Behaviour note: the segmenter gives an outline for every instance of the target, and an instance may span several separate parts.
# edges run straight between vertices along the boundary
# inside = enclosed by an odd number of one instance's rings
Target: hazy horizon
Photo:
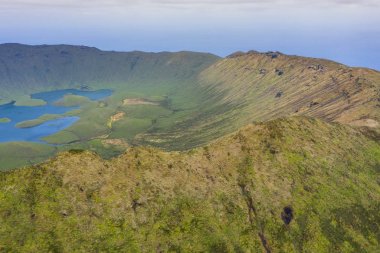
[[[126,0],[100,0],[90,1],[58,0],[54,1],[42,0],[0,0],[0,43],[16,43],[36,45],[45,44],[63,44],[93,46],[103,50],[128,51],[136,50],[153,52],[166,51],[190,51],[207,52],[222,56],[238,51],[256,50],[261,51],[278,51],[289,54],[330,59],[352,66],[361,66],[380,70],[380,3],[374,0],[333,0],[309,1],[293,0],[240,0],[236,1],[224,0]]]

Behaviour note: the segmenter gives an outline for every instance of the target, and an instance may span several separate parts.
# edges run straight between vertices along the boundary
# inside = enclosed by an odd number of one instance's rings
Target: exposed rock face
[[[283,75],[284,74],[284,70],[280,69],[275,69],[275,73],[279,76]]]
[[[283,96],[283,92],[282,91],[279,91],[278,93],[277,91],[276,98],[279,98]]]
[[[289,225],[291,221],[292,221],[294,217],[293,210],[291,206],[287,206],[285,207],[284,208],[282,214],[281,212],[281,217],[285,224],[288,225]]]

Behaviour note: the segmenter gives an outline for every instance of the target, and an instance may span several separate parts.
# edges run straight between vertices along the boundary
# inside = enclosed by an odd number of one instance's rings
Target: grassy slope
[[[218,93],[226,91],[222,102],[240,102],[248,108],[256,120],[265,120],[289,114],[304,115],[322,118],[332,121],[338,121],[342,123],[350,123],[354,120],[364,117],[376,120],[380,120],[380,111],[375,109],[379,106],[380,88],[380,73],[376,71],[362,68],[350,68],[341,64],[325,60],[285,55],[274,53],[277,57],[273,59],[273,54],[248,53],[241,56],[229,58],[219,62],[202,73],[200,78],[207,86]],[[260,70],[264,70],[265,74],[260,74]],[[281,96],[277,95],[280,91]]]
[[[77,95],[75,95],[69,94],[71,95],[66,95],[61,99],[55,102],[54,104],[57,106],[64,106],[68,107],[75,106],[79,106],[84,104],[90,102],[90,99],[86,97]]]
[[[80,116],[81,120],[66,130],[44,139],[53,144],[71,144],[59,149],[64,150],[77,146],[86,147],[91,146],[104,157],[120,152],[126,148],[115,147],[110,150],[100,143],[102,138],[119,139],[120,143],[126,141],[133,145],[151,145],[170,150],[183,150],[202,145],[254,121],[263,121],[283,116],[296,115],[305,115],[359,126],[368,125],[379,125],[379,106],[380,73],[372,70],[350,68],[340,64],[324,60],[282,55],[277,53],[262,54],[254,52],[239,54],[220,60],[213,55],[184,52],[155,54],[136,52],[127,53],[113,52],[104,52],[93,48],[66,46],[40,46],[34,47],[10,44],[0,46],[0,56],[4,65],[0,70],[8,73],[0,75],[2,86],[14,88],[4,90],[15,90],[32,91],[87,85],[91,88],[111,88],[115,90],[114,94],[103,103],[83,101],[82,109],[73,114]],[[127,97],[162,101],[160,106],[123,105],[122,100]],[[109,126],[110,117],[120,112],[125,112],[125,117]],[[67,97],[65,103],[77,103],[73,97]],[[1,169],[12,168],[7,164],[0,164]],[[380,135],[379,127],[375,128],[375,134]],[[0,145],[0,157],[4,153]]]
[[[303,115],[364,127],[370,126],[379,129],[380,125],[380,73],[373,70],[358,68],[350,68],[341,64],[325,60],[284,55],[279,53],[264,53],[251,52],[234,55],[221,60],[210,66],[198,76],[198,85],[203,88],[203,96],[204,100],[199,106],[199,110],[169,129],[139,137],[137,143],[156,145],[170,149],[185,149],[190,146],[197,146],[235,130],[253,121],[264,121],[284,116]]]
[[[339,124],[328,124],[318,120],[297,117],[248,126],[231,135],[218,140],[207,146],[189,151],[168,153],[152,148],[132,148],[126,154],[106,162],[93,153],[75,151],[67,152],[41,165],[0,174],[0,251],[23,252],[147,252],[159,251],[194,252],[265,252],[316,252],[373,252],[379,248],[380,202],[379,172],[380,160],[380,145],[368,139],[357,131]],[[292,209],[293,218],[288,226],[282,218],[291,217],[283,214],[285,206]]]
[[[57,46],[30,46],[15,44],[0,45],[0,87],[3,91],[0,98],[5,101],[19,98],[23,100],[30,94],[35,92],[67,88],[110,88],[114,90],[114,95],[101,104],[95,102],[77,101],[76,97],[70,96],[59,102],[65,105],[83,102],[82,109],[74,114],[80,116],[81,120],[66,130],[44,139],[52,144],[64,144],[75,142],[79,147],[93,146],[92,138],[107,135],[129,140],[141,133],[155,127],[152,123],[158,115],[152,116],[152,110],[147,108],[145,115],[150,114],[149,118],[133,117],[128,116],[128,121],[124,126],[120,122],[112,131],[108,128],[107,123],[112,115],[121,110],[132,111],[134,109],[122,107],[122,100],[127,97],[141,97],[150,99],[167,98],[171,105],[170,112],[187,110],[186,112],[196,110],[195,106],[201,103],[200,98],[201,89],[197,88],[194,80],[201,71],[219,59],[215,55],[189,52],[168,53],[118,52],[107,52],[92,48],[61,45]],[[116,147],[111,150],[101,145],[100,141],[96,141],[96,150],[106,157],[120,148]],[[174,118],[167,118],[162,127],[173,126],[178,118],[184,117],[186,113],[177,113]],[[13,168],[13,162],[0,164],[0,169],[6,169]],[[5,156],[7,151],[0,144],[0,157]],[[38,121],[26,122],[26,125],[40,123],[40,119],[35,119]],[[168,109],[161,107],[167,116]],[[141,108],[136,108],[136,112],[142,112]],[[25,154],[25,165],[29,154]],[[66,148],[72,148],[71,144]],[[19,157],[17,163],[23,157]]]
[[[31,46],[16,44],[1,44],[0,49],[0,87],[4,91],[1,95],[2,99],[12,99],[21,95],[29,95],[36,92],[66,88],[113,88],[117,87],[126,88],[136,85],[140,88],[156,86],[160,89],[165,86],[169,87],[180,80],[189,79],[220,58],[210,54],[186,52],[170,53],[165,52],[157,53],[131,52],[127,53],[121,52],[102,51],[95,48],[63,45],[49,46]]]
[[[11,168],[15,168],[23,166],[42,162],[55,155],[57,150],[54,146],[47,145],[27,142],[14,142],[10,143],[0,143],[0,172],[4,168],[6,169]]]

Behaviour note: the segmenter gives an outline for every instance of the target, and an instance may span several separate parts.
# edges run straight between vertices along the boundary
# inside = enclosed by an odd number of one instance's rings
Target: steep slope
[[[168,148],[178,142],[183,143],[191,142],[195,146],[237,129],[253,121],[264,121],[284,116],[301,115],[319,118],[332,122],[339,122],[360,127],[369,127],[379,132],[380,124],[380,73],[374,70],[359,68],[351,68],[338,63],[326,60],[284,55],[277,52],[260,53],[252,51],[247,53],[237,53],[215,63],[200,73],[198,81],[208,99],[203,102],[197,114],[193,114],[192,117],[171,129],[167,134],[147,136],[141,139],[152,140],[149,144],[153,144],[159,140],[162,145]],[[170,136],[177,137],[172,142]],[[163,144],[164,140],[168,140],[167,145]]]
[[[113,89],[113,94],[104,102],[88,101],[81,104],[81,109],[70,112],[70,116],[77,116],[81,119],[70,127],[45,139],[50,144],[59,144],[59,146],[43,145],[28,143],[0,143],[0,170],[15,168],[17,166],[34,163],[50,157],[59,149],[67,150],[73,147],[95,150],[104,157],[114,156],[125,150],[129,141],[137,134],[156,128],[156,119],[165,117],[165,121],[161,127],[166,128],[195,110],[202,98],[202,91],[195,81],[199,72],[205,69],[220,58],[214,55],[205,53],[182,52],[172,53],[117,52],[103,51],[91,47],[62,45],[50,46],[46,45],[32,46],[17,44],[1,44],[0,49],[0,104],[16,100],[18,104],[24,104],[29,106],[42,105],[41,100],[31,100],[29,95],[37,92],[71,88],[87,90],[96,89]],[[126,98],[147,99],[158,106],[138,105],[131,106],[123,103]],[[111,118],[119,113],[128,113],[127,117],[122,117],[117,123],[109,124]],[[9,157],[9,153],[16,153],[17,155]]]
[[[216,55],[188,52],[168,53],[170,52],[157,53],[131,52],[127,53],[123,52],[104,51],[94,48],[82,46],[59,45],[53,46],[46,45],[32,46],[17,44],[1,44],[0,49],[0,88],[5,91],[0,96],[7,97],[23,94],[31,94],[32,92],[66,88],[93,87],[107,87],[133,85],[161,85],[169,82],[190,79],[200,71],[219,59]]]
[[[332,121],[351,124],[362,118],[368,119],[377,125],[380,117],[380,73],[371,69],[352,68],[326,60],[284,55],[276,52],[263,54],[254,52],[240,55],[233,55],[226,59],[219,62],[203,72],[200,77],[203,83],[218,93],[224,93],[222,103],[235,102],[245,103],[255,120],[266,120],[284,115],[299,114],[326,119]],[[364,126],[367,123],[363,121]]]
[[[380,164],[380,145],[352,128],[338,124],[329,124],[319,120],[297,117],[250,125],[207,146],[186,152],[164,152],[151,148],[133,148],[123,155],[106,162],[93,153],[71,150],[41,165],[0,174],[0,251],[10,252],[244,252],[374,252],[379,248],[380,204],[379,168]]]
[[[20,95],[43,90],[50,90],[73,87],[78,88],[111,88],[115,93],[104,103],[86,103],[75,115],[81,117],[78,122],[64,131],[45,138],[50,144],[59,144],[58,149],[63,150],[74,148],[92,149],[106,158],[119,154],[125,150],[128,145],[149,145],[168,150],[186,150],[203,145],[222,136],[230,133],[249,123],[262,122],[276,118],[296,115],[320,118],[329,122],[339,122],[361,128],[372,136],[380,139],[380,73],[373,70],[347,67],[341,64],[326,60],[284,55],[277,52],[260,53],[253,51],[246,53],[237,53],[223,59],[210,54],[183,52],[176,53],[106,52],[94,48],[62,45],[56,46],[30,46],[15,44],[0,45],[0,87],[3,91],[1,95],[4,102]],[[38,161],[21,152],[17,159],[1,159],[9,153],[8,142],[0,145],[0,169],[8,169],[20,164]],[[44,147],[45,152],[38,157],[42,159],[51,155],[55,151],[50,147]],[[143,104],[129,104],[126,99],[141,99]],[[11,145],[17,150],[20,144]],[[122,115],[114,121],[115,115]]]

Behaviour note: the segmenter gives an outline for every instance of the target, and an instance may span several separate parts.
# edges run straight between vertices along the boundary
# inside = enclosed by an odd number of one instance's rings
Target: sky
[[[0,0],[0,43],[47,44],[67,44],[93,46],[104,50],[127,51],[137,50],[153,52],[164,51],[179,51],[184,50],[215,53],[220,56],[225,56],[237,51],[257,50],[262,51],[279,51],[290,54],[331,59],[353,66],[361,66],[380,70],[380,0]]]

